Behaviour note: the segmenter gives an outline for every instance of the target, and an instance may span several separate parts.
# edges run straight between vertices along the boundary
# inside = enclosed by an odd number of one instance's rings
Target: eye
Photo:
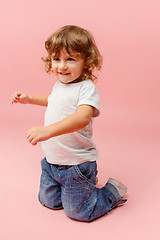
[[[70,61],[74,61],[76,60],[70,57],[66,60]]]
[[[59,58],[53,58],[54,61],[59,61]]]

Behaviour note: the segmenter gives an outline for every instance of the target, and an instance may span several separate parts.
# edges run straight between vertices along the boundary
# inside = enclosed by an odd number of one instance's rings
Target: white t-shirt
[[[75,112],[76,112],[78,106],[83,105],[89,105],[94,107],[94,117],[99,116],[99,95],[97,90],[95,86],[91,80],[84,80],[84,81],[66,84],[57,81],[54,86],[51,94],[48,98],[48,106],[45,115],[45,126],[55,123],[64,119]],[[75,132],[54,137],[42,142],[42,147],[44,151],[46,158],[48,162],[53,164],[68,165],[75,165],[80,164],[87,161],[93,161],[97,160],[98,154],[96,147],[91,138],[92,136],[92,127],[93,117],[91,121],[85,128]]]

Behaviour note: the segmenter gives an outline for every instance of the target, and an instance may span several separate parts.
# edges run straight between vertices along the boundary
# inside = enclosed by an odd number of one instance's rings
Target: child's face
[[[60,55],[59,56],[52,59],[52,69],[53,73],[57,76],[58,80],[62,82],[63,83],[68,83],[72,82],[80,77],[84,69],[84,60],[79,56],[75,56],[77,55],[72,56],[67,53],[65,49],[63,49],[60,53]]]

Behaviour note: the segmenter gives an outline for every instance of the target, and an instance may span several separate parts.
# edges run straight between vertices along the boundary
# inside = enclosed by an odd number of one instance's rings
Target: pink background
[[[0,51],[1,92],[0,97],[1,108],[0,129],[1,158],[0,163],[0,239],[5,240],[13,239],[17,240],[68,239],[116,239],[131,240],[135,239],[148,240],[160,240],[159,225],[160,206],[159,202],[160,194],[160,148],[159,144],[160,128],[160,72],[159,68],[160,56],[160,4],[158,0],[136,0],[132,1],[124,0],[101,0],[97,1],[85,0],[78,1],[68,0],[55,1],[51,0],[19,0],[1,2],[0,11],[1,36]],[[29,94],[48,93],[51,89],[53,82],[52,76],[46,74],[40,59],[45,54],[44,43],[48,36],[59,27],[69,24],[76,24],[91,31],[104,58],[103,68],[99,75],[97,86],[101,96],[101,116],[96,119],[94,126],[94,139],[100,152],[98,163],[99,171],[98,175],[99,181],[99,188],[103,186],[109,177],[113,177],[125,183],[128,187],[128,204],[91,223],[82,223],[71,220],[65,216],[64,211],[52,211],[41,206],[37,200],[40,172],[40,161],[43,156],[40,144],[33,148],[26,140],[25,133],[29,127],[43,124],[44,108],[33,106],[11,105],[9,101],[12,93],[18,90],[24,91]]]

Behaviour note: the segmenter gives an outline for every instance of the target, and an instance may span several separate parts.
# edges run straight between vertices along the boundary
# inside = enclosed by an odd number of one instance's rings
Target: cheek
[[[55,66],[52,65],[52,71],[55,75],[57,72],[57,66],[53,65]]]
[[[81,75],[81,73],[82,73],[84,68],[82,67],[84,66],[76,66],[73,70],[76,75]]]
[[[84,69],[84,67],[80,67],[82,68],[79,68],[78,74],[81,75],[83,73]]]

